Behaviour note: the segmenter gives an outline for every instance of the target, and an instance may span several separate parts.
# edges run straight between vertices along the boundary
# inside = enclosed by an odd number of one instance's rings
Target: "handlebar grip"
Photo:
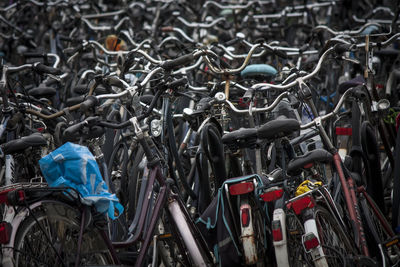
[[[168,60],[162,63],[161,66],[164,70],[171,70],[173,69],[192,62],[194,59],[194,58],[193,54],[188,54],[183,56],[182,56],[172,60]]]
[[[40,63],[33,67],[33,68],[37,73],[42,74],[46,74],[59,75],[63,73],[60,69],[55,68],[47,66],[41,63]]]
[[[339,54],[350,51],[355,48],[355,45],[353,44],[336,44],[334,47],[334,51]]]
[[[81,103],[80,108],[81,111],[84,112],[93,107],[97,105],[98,103],[98,99],[94,96],[88,96],[86,100]]]
[[[235,37],[235,38],[231,40],[224,43],[224,46],[230,46],[234,45],[240,41],[241,39],[242,38]]]
[[[162,27],[161,30],[163,32],[172,32],[173,31],[173,27],[171,26],[164,26],[166,27]]]
[[[167,84],[166,85],[168,89],[174,89],[180,86],[186,85],[187,83],[188,82],[186,77],[184,77]]]
[[[67,128],[63,131],[63,141],[72,141],[76,139],[76,136],[75,136],[78,132],[82,130],[85,125],[86,122],[84,121],[77,124],[71,126]]]

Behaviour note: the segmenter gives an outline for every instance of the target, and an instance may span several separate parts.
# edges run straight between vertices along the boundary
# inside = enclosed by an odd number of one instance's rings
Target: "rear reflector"
[[[317,248],[319,246],[319,242],[318,238],[313,234],[315,233],[309,232],[304,238],[304,246],[307,251],[309,251],[314,248]]]
[[[249,208],[245,208],[241,209],[241,219],[242,225],[243,227],[247,227],[249,225],[250,221],[250,212]]]
[[[22,188],[21,190],[17,190],[9,192],[8,191],[7,198],[7,204],[12,205],[22,205],[24,202],[26,198],[25,196],[25,192]]]
[[[312,167],[314,164],[315,163],[310,163],[303,166],[304,169],[308,169]]]
[[[336,135],[344,135],[351,136],[352,134],[352,128],[340,127],[336,127]]]
[[[0,244],[5,244],[9,243],[12,230],[12,227],[10,223],[6,222],[1,222],[0,225]]]
[[[282,188],[272,187],[265,192],[260,195],[260,197],[264,200],[262,201],[269,202],[274,201],[282,197],[283,195],[283,190]]]
[[[13,189],[10,189],[0,192],[0,204],[7,203],[8,203],[8,194],[9,192],[15,190]]]
[[[314,202],[313,198],[309,195],[303,197],[293,201],[287,204],[287,208],[289,209],[293,209],[294,212],[298,215],[305,209],[314,207]]]
[[[254,191],[254,184],[251,182],[243,182],[241,183],[235,184],[230,186],[229,189],[229,191],[231,195],[240,195],[248,193]]]
[[[273,240],[276,241],[280,241],[284,238],[283,237],[282,231],[281,224],[280,220],[275,220],[273,221],[272,222],[272,230]]]

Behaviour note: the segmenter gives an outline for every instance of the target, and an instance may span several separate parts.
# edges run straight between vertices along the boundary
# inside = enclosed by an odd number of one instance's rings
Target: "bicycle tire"
[[[366,198],[362,196],[360,201],[360,205],[361,209],[364,219],[365,229],[369,231],[365,231],[367,240],[371,255],[372,256],[377,258],[377,260],[381,260],[381,256],[380,251],[378,244],[381,244],[389,239],[394,236],[394,232],[392,232],[390,225],[374,200],[370,196],[369,198],[371,202],[368,202]],[[397,255],[397,260],[400,259],[400,250],[398,246],[393,246],[388,249],[389,253],[394,256]],[[382,221],[381,222],[377,216],[381,217]],[[386,258],[390,261],[390,257]],[[377,215],[375,211],[379,213]],[[388,228],[390,231],[387,231]]]
[[[287,241],[288,255],[289,265],[292,267],[297,267],[312,266],[312,258],[305,251],[303,247],[302,241],[302,237],[304,234],[304,227],[302,223],[296,215],[292,211],[288,211],[286,215],[286,223]]]
[[[17,230],[15,241],[13,246],[15,266],[45,266],[61,266],[61,259],[64,266],[70,266],[75,264],[80,228],[80,218],[81,212],[76,208],[61,202],[55,202],[45,202],[40,206],[31,212],[22,222]],[[104,241],[96,227],[89,227],[84,231],[81,246],[80,266],[89,265],[108,265],[114,263]],[[57,249],[59,256],[57,256],[56,249]],[[46,234],[42,233],[44,229]],[[52,245],[49,241],[53,241]]]
[[[346,259],[354,250],[350,242],[347,237],[345,232],[335,218],[325,207],[319,205],[314,208],[314,215],[319,235],[320,243],[323,249],[329,266],[342,266],[346,265],[347,260]]]
[[[141,178],[143,175],[143,170],[140,169],[139,166],[145,156],[144,157],[144,152],[143,147],[139,146],[135,154],[134,159],[129,171],[128,178],[128,202],[126,207],[127,211],[127,216],[128,222],[132,221],[135,215],[136,210],[141,186]]]

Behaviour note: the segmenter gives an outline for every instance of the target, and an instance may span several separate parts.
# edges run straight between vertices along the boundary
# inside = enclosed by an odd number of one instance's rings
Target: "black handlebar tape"
[[[184,77],[167,84],[166,85],[168,89],[174,89],[180,86],[182,86],[186,85],[188,81],[187,82],[187,78]]]
[[[286,59],[288,58],[286,53],[282,51],[275,49],[273,49],[273,53],[277,56],[281,58]]]
[[[55,68],[47,66],[41,63],[35,65],[33,69],[38,73],[41,74],[46,74],[59,75],[63,73],[60,69]]]
[[[194,58],[193,54],[188,54],[183,56],[182,56],[172,60],[168,60],[162,63],[161,66],[163,69],[168,71],[186,64],[191,63],[194,59]]]
[[[82,102],[80,108],[80,110],[84,112],[93,107],[97,105],[98,103],[98,99],[94,96],[88,96],[85,101]]]
[[[336,44],[334,47],[335,52],[339,54],[350,51],[355,48],[355,45],[353,44]]]

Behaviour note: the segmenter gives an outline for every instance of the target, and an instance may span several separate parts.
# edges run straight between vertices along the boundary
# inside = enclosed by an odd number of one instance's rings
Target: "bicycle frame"
[[[172,192],[170,187],[165,178],[161,172],[160,166],[157,165],[149,169],[149,179],[146,190],[145,196],[149,196],[152,192],[155,181],[157,180],[161,186],[157,197],[154,203],[154,208],[146,234],[142,235],[142,231],[144,227],[150,201],[150,198],[145,198],[140,214],[140,217],[135,235],[123,242],[113,242],[113,248],[121,248],[128,247],[139,241],[141,236],[143,241],[139,255],[137,260],[134,266],[142,266],[148,249],[153,238],[153,233],[161,213],[162,208],[167,205],[170,214],[186,245],[194,262],[201,266],[212,261],[211,255],[207,253],[208,249],[203,239],[194,239],[194,236],[198,237],[200,234],[195,225],[187,218],[190,218],[188,212],[184,209],[184,205],[178,196]]]

